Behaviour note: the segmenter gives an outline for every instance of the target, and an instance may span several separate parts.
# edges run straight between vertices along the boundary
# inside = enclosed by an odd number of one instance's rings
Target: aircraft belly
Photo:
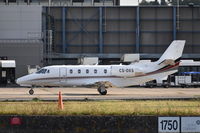
[[[32,84],[38,86],[36,85],[41,86],[59,86],[60,82],[57,80],[41,80],[43,81],[39,80],[34,80],[36,81],[32,81]]]
[[[73,85],[77,86],[92,85],[99,81],[101,79],[97,78],[85,78],[87,79],[83,78],[75,78],[73,79],[68,79],[67,81],[67,85],[70,86],[75,86]]]
[[[80,79],[82,78],[78,79],[69,79],[67,80],[67,84],[64,85],[71,86],[80,86],[89,85],[93,85],[98,82],[111,82],[109,83],[113,84],[113,86],[119,87],[123,87],[127,86],[136,85],[143,83],[147,81],[151,80],[153,79],[140,78],[142,77],[138,78],[125,78],[117,77],[111,78],[113,77],[110,77],[106,78],[94,78]]]
[[[120,87],[124,87],[136,85],[140,85],[146,82],[151,81],[157,79],[161,79],[178,71],[176,70],[172,70],[170,71],[165,72],[149,75],[144,76],[129,78],[111,78],[110,81],[114,86]]]
[[[111,83],[115,86],[118,87],[124,87],[136,85],[139,85],[145,82],[152,80],[151,78],[137,77],[133,77],[135,78],[116,78],[118,79],[114,78],[116,79],[111,79]]]

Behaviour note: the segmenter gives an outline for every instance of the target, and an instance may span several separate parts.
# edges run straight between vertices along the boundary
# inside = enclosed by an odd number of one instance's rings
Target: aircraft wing
[[[108,88],[117,87],[115,86],[110,82],[108,81],[98,81],[100,82],[96,82],[95,85],[95,86],[99,86],[103,84],[103,86],[104,84],[106,88]]]

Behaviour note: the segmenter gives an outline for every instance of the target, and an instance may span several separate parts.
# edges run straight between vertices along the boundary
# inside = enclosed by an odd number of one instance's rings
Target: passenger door
[[[65,85],[67,80],[66,77],[67,79],[67,68],[63,68],[65,67],[59,69],[59,73],[60,79],[59,77],[61,85]]]

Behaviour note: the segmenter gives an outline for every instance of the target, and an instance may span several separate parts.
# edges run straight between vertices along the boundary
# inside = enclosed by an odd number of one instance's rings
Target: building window
[[[28,2],[32,2],[32,0],[27,1],[29,0],[25,0],[23,1],[27,3]]]
[[[96,74],[97,73],[97,69],[94,69],[94,73]]]
[[[84,0],[73,0],[73,2],[84,2]]]
[[[73,72],[72,68],[71,70],[70,68],[70,74],[74,73]]]
[[[89,73],[89,69],[86,69],[86,73],[88,74]]]
[[[8,0],[8,2],[16,2],[16,0]],[[6,2],[6,0],[3,1]]]
[[[79,75],[81,72],[81,70],[79,68],[78,71]]]
[[[104,73],[106,74],[107,73],[107,69],[104,69]]]

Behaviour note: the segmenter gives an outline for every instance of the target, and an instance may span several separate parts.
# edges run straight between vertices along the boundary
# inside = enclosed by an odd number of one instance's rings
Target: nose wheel
[[[34,94],[34,90],[32,88],[29,90],[29,94],[32,95]]]
[[[107,91],[105,85],[100,85],[97,90],[98,90],[98,92],[102,95],[106,95],[107,93]]]

